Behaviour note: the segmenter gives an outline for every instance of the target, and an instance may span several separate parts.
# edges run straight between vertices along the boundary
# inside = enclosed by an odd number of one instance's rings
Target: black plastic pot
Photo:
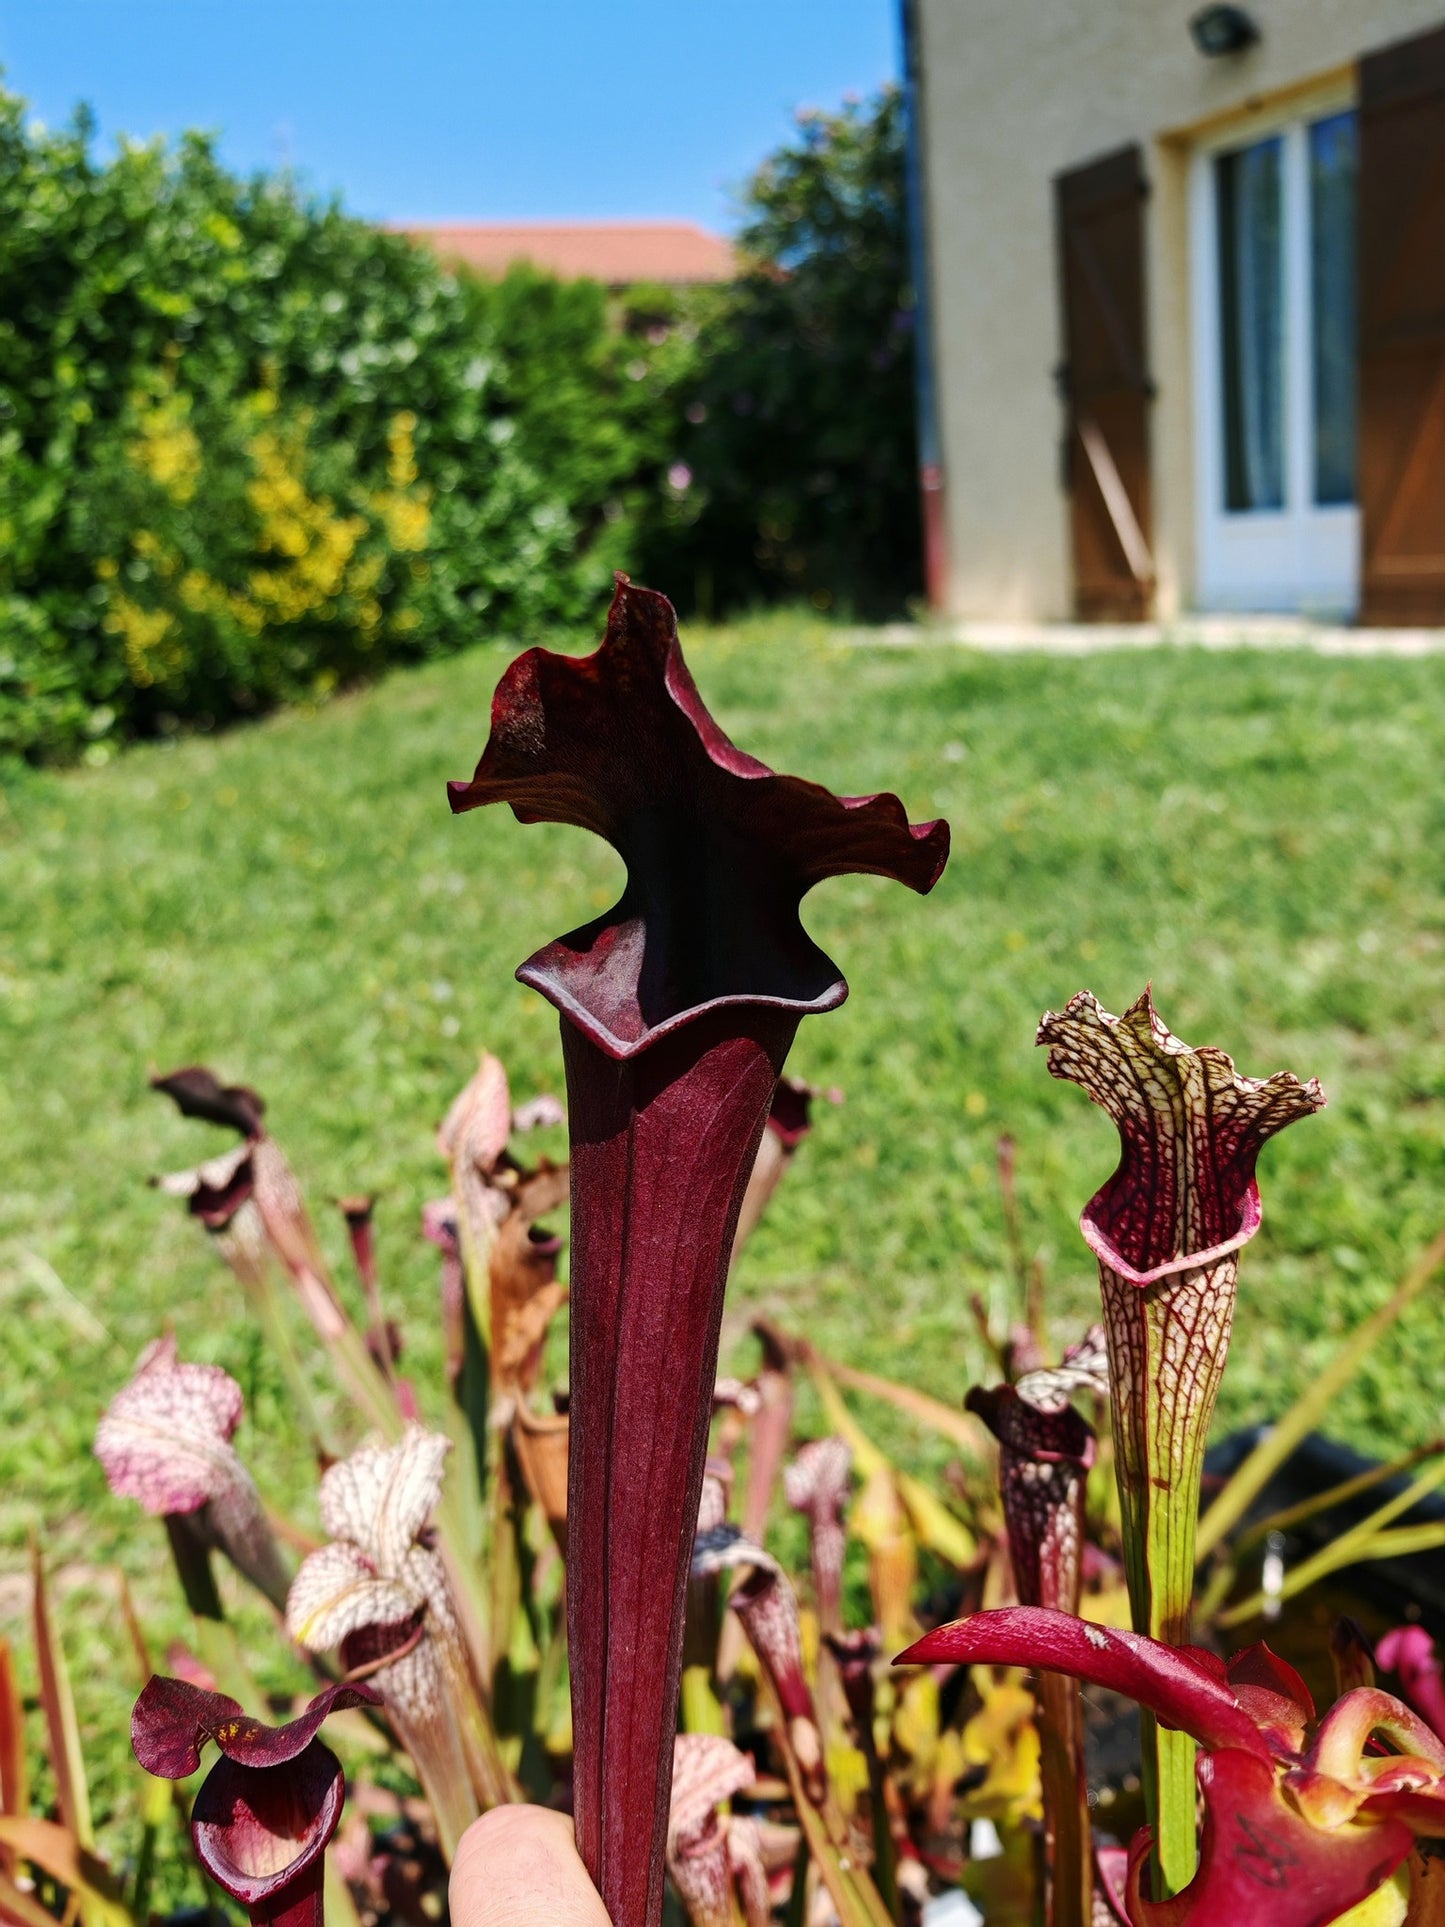
[[[1305,1595],[1306,1601],[1317,1591],[1351,1595],[1393,1624],[1407,1619],[1421,1623],[1437,1638],[1445,1637],[1445,1553],[1444,1549],[1348,1566]],[[1374,1468],[1380,1463],[1317,1433],[1308,1436],[1265,1488],[1247,1517],[1253,1523]],[[1354,1499],[1312,1516],[1284,1535],[1283,1557],[1287,1568],[1323,1548],[1408,1486],[1413,1475],[1408,1473],[1382,1481]],[[1230,1435],[1207,1454],[1205,1500],[1240,1465],[1269,1428],[1259,1427]],[[1398,1527],[1445,1523],[1445,1491],[1428,1494],[1392,1521]],[[1251,1591],[1258,1582],[1258,1570],[1248,1576]]]

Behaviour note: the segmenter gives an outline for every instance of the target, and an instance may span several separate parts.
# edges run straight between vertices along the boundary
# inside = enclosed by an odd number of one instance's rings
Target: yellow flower
[[[150,406],[142,409],[139,415],[139,432],[129,445],[129,453],[138,466],[179,505],[192,500],[204,469],[200,441],[190,425],[191,398],[167,386]]]
[[[120,592],[115,596],[105,618],[106,629],[121,638],[128,670],[133,683],[142,689],[170,680],[180,668],[184,659],[173,615],[165,609],[145,609]]]
[[[283,566],[253,569],[247,584],[249,597],[271,623],[293,623],[324,612],[337,596],[357,588],[347,577],[356,548],[369,529],[364,516],[339,514],[329,499],[310,495],[301,472],[305,444],[301,434],[284,435],[270,428],[257,432],[250,445],[256,473],[246,493],[260,522],[258,546],[262,555],[280,558]]]
[[[405,553],[413,553],[426,547],[430,528],[430,490],[419,488],[414,436],[418,418],[410,411],[401,411],[392,418],[387,437],[390,490],[377,493],[372,498],[372,505],[382,521],[393,549]]]

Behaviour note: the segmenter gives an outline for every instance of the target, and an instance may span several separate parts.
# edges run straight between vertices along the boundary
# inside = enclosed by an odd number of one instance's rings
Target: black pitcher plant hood
[[[150,1079],[152,1088],[170,1097],[184,1116],[201,1119],[234,1129],[244,1138],[258,1136],[263,1128],[264,1100],[252,1088],[241,1085],[224,1085],[214,1072],[203,1066],[190,1066]]]
[[[609,1055],[625,1059],[712,1007],[739,1002],[770,1004],[801,1014],[835,1008],[848,994],[842,974],[804,932],[797,909],[805,892],[827,877],[852,873],[882,874],[925,894],[936,883],[948,856],[948,827],[941,821],[912,826],[897,796],[838,797],[816,783],[777,773],[733,745],[705,708],[680,652],[674,609],[665,597],[618,577],[603,643],[593,655],[578,659],[535,648],[514,661],[495,693],[490,741],[472,779],[448,785],[453,811],[507,801],[521,822],[554,821],[589,829],[616,847],[628,869],[627,887],[612,911],[538,950],[517,972]]]

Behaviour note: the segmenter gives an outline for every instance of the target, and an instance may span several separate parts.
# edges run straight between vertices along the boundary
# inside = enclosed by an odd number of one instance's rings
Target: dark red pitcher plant
[[[560,1010],[572,1156],[572,1267],[568,1610],[575,1735],[575,1809],[579,1847],[614,1921],[650,1927],[660,1919],[686,1579],[704,1464],[725,1280],[739,1212],[779,1075],[801,1017],[841,1005],[848,986],[800,923],[800,898],[823,878],[852,873],[880,874],[927,893],[941,875],[949,845],[945,823],[912,824],[894,795],[842,798],[811,782],[775,773],[734,746],[705,709],[680,652],[673,608],[664,597],[619,578],[601,648],[583,659],[532,649],[512,663],[494,695],[491,737],[473,779],[449,786],[454,811],[506,801],[520,821],[572,823],[605,838],[625,861],[627,886],[611,911],[540,949],[517,973]]]

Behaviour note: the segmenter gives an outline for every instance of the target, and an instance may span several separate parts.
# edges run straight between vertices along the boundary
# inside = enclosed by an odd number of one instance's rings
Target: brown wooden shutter
[[[1361,61],[1358,269],[1359,357],[1358,491],[1362,515],[1362,621],[1377,623],[1437,623],[1445,621],[1445,28],[1369,55]]]
[[[1144,205],[1147,192],[1140,147],[1134,144],[1055,178],[1058,266],[1065,358],[1059,380],[1067,408],[1065,473],[1070,495],[1076,614],[1083,619],[1146,619],[1153,610],[1154,582],[1148,416],[1153,389],[1148,374],[1144,293]]]

